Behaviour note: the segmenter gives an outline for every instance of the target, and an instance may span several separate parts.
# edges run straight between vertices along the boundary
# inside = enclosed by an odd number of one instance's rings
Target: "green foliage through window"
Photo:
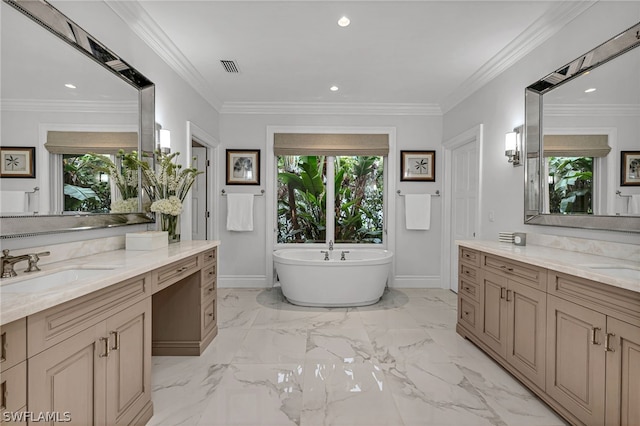
[[[104,175],[97,171],[103,164],[101,156],[89,154],[83,155],[71,155],[65,154],[63,157],[64,211],[77,211],[99,213],[108,213],[111,201],[111,193],[108,175]],[[104,176],[104,182],[100,177]]]
[[[593,172],[593,158],[589,157],[549,157],[549,175],[553,181],[549,183],[549,199],[550,213],[556,213],[567,214],[572,213],[593,214],[592,200]]]
[[[326,239],[327,196],[326,192],[327,176],[327,158],[323,156],[279,156],[278,164],[278,243],[324,243]],[[334,167],[335,171],[334,187],[335,191],[335,234],[334,239],[336,243],[382,243],[383,218],[383,158],[372,156],[335,157]]]

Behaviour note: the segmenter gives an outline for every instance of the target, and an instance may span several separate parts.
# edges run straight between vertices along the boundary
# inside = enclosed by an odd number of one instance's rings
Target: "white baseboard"
[[[266,275],[222,275],[218,277],[218,288],[269,288],[267,281]]]
[[[442,288],[441,277],[439,276],[429,276],[407,275],[396,275],[393,284],[389,287],[394,288]]]

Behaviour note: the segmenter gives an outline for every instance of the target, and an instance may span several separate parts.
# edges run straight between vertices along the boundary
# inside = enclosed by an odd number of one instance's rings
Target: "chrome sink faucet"
[[[39,271],[40,269],[37,264],[41,256],[46,256],[51,255],[49,251],[38,253],[34,253],[15,256],[11,256],[8,249],[4,249],[2,252],[1,263],[1,273],[0,278],[5,278],[14,277],[18,275],[14,270],[14,265],[19,262],[24,260],[28,260],[28,267],[24,272],[30,272]]]

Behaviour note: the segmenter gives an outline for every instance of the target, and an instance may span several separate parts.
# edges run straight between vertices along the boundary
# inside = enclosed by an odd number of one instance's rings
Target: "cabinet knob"
[[[597,336],[596,336],[598,331],[601,330],[599,327],[593,327],[591,331],[591,343],[594,345],[600,345],[600,342],[597,341]]]
[[[184,271],[188,269],[189,268],[185,266],[186,267],[184,267],[179,268],[175,271],[179,273]]]

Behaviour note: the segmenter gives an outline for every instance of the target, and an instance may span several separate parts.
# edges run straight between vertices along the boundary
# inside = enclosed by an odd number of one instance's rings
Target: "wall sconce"
[[[521,165],[520,159],[522,150],[522,134],[523,126],[519,126],[521,127],[514,128],[512,132],[506,133],[505,138],[505,154],[508,158],[508,162],[513,164],[514,167]]]
[[[159,132],[159,141],[158,148],[161,153],[166,154],[164,155],[171,153],[170,142],[171,137],[170,130],[164,129],[160,129]]]

